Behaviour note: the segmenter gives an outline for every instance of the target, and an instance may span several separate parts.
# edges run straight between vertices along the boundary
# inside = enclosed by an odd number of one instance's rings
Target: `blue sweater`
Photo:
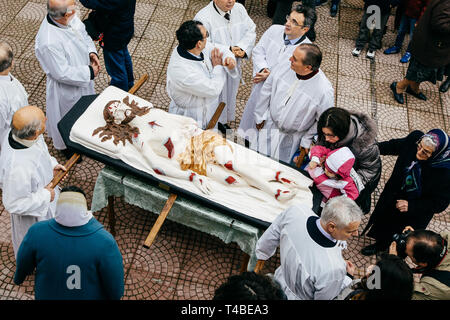
[[[120,299],[124,291],[124,274],[122,256],[115,240],[94,217],[89,222],[83,226],[70,228],[60,225],[53,219],[36,223],[28,231],[18,251],[16,272],[14,278],[15,284],[21,284],[27,275],[31,274],[36,267],[35,286],[35,299],[68,300]]]

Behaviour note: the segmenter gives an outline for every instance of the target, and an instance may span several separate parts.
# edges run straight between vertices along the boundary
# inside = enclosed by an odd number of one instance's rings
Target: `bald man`
[[[2,201],[5,209],[11,214],[11,226],[12,242],[15,256],[24,237],[30,226],[36,222],[53,218],[55,214],[56,201],[60,190],[50,184],[57,170],[67,170],[64,166],[60,165],[55,158],[50,155],[42,134],[45,130],[46,118],[42,110],[35,106],[25,106],[16,111],[12,117],[11,128],[2,145],[2,151],[0,155],[0,186],[2,190]]]
[[[95,94],[93,78],[98,74],[100,66],[95,45],[86,32],[84,25],[77,16],[74,0],[49,0],[47,3],[48,13],[42,22],[35,41],[35,53],[40,64],[47,76],[46,91],[46,99],[48,122],[48,133],[52,140],[55,148],[62,151],[68,159],[72,154],[65,145],[57,127],[58,122],[73,106],[81,96]]]
[[[14,112],[20,108],[28,105],[28,95],[24,87],[11,73],[11,69],[13,68],[14,62],[13,52],[11,47],[8,43],[1,41],[0,44],[0,145],[10,129],[10,125]]]

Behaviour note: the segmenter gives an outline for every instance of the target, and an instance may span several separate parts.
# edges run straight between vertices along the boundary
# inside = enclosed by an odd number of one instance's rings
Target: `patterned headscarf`
[[[427,165],[433,168],[445,168],[450,169],[450,155],[449,136],[442,129],[432,129],[418,140],[418,144],[425,137],[429,137],[434,143],[436,147],[429,159],[425,161],[413,161],[410,166],[405,169],[405,179],[402,188],[402,190],[406,192],[409,199],[414,199],[420,197],[422,193],[422,184],[421,173],[423,165]]]

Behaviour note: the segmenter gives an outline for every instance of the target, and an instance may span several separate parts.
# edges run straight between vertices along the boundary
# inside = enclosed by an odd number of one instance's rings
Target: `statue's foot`
[[[281,171],[277,171],[275,176],[275,180],[287,186],[292,187],[296,187],[297,185],[292,177],[290,176],[285,172]]]
[[[280,185],[276,190],[276,191],[274,195],[277,200],[282,202],[291,199],[295,196],[295,192],[290,190],[289,189],[285,187]]]

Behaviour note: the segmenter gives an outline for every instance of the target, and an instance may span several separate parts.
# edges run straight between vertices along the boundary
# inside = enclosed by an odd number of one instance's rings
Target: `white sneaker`
[[[366,58],[373,60],[375,56],[375,51],[372,50],[368,50],[367,53]]]
[[[361,49],[356,48],[352,51],[352,55],[356,57],[359,57],[360,53],[361,53]]]

